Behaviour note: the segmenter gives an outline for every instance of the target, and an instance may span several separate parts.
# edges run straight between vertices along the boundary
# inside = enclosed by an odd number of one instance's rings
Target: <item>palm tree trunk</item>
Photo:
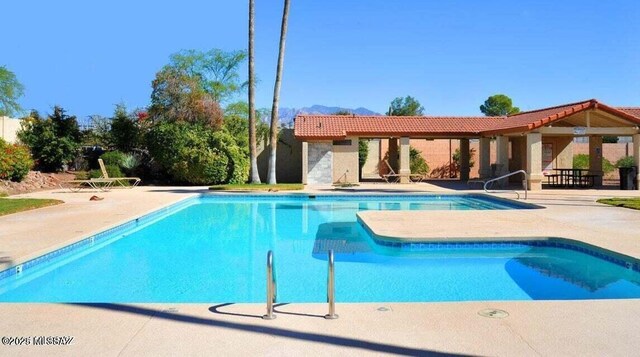
[[[280,38],[278,59],[272,109],[271,113],[270,136],[270,151],[268,173],[268,184],[276,184],[276,157],[278,134],[278,111],[279,97],[283,68],[288,18],[290,0],[285,0],[284,5],[281,30]]]
[[[260,184],[261,182],[257,165],[257,150],[256,127],[255,93],[255,73],[254,40],[254,22],[255,4],[254,0],[249,0],[249,32],[248,55],[248,66],[249,86],[248,90],[249,116],[249,129],[250,173],[250,179],[252,184]]]

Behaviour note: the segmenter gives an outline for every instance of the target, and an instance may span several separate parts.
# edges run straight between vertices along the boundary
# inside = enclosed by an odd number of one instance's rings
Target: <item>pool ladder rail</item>
[[[334,252],[332,249],[328,251],[328,265],[327,288],[327,301],[329,305],[329,310],[328,314],[324,315],[324,319],[337,319],[339,316],[335,312],[335,279],[334,256]]]
[[[267,267],[266,271],[267,287],[267,297],[266,314],[262,316],[263,319],[268,320],[272,320],[276,318],[274,311],[274,304],[277,299],[277,292],[276,275],[274,265],[274,256],[273,251],[269,250],[267,254]],[[328,250],[328,266],[327,289],[327,301],[329,305],[329,310],[328,314],[324,315],[324,319],[336,319],[339,317],[335,312],[335,271],[334,262],[335,262],[333,250]]]
[[[523,183],[524,193],[524,198],[526,201],[527,197],[528,187],[528,183],[527,174],[525,170],[519,170],[517,171],[511,172],[496,178],[486,181],[483,188],[485,192],[490,193],[496,193],[500,192],[495,190],[489,191],[488,187],[495,182],[499,181],[508,177],[521,173],[524,175]],[[520,199],[520,195],[518,191],[514,190],[517,196],[517,199]]]
[[[277,295],[276,275],[274,267],[274,262],[273,253],[270,249],[267,254],[267,267],[266,271],[267,285],[267,309],[266,314],[262,316],[263,319],[268,320],[272,320],[276,318],[276,316],[273,312],[273,305],[276,301]]]

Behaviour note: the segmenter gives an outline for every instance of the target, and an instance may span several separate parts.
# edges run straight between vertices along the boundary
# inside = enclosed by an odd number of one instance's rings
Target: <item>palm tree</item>
[[[270,149],[268,173],[268,184],[276,184],[276,156],[278,133],[278,112],[279,96],[283,67],[285,47],[290,0],[285,0],[284,5],[281,30],[280,38],[278,59],[272,109],[271,113],[270,134]]]
[[[248,69],[248,80],[249,86],[248,90],[249,116],[249,126],[250,166],[250,173],[251,183],[256,184],[260,184],[261,182],[257,165],[257,151],[256,128],[255,92],[255,76],[254,72],[255,68],[254,43],[254,20],[255,4],[254,0],[249,0],[249,25],[248,62],[249,62]]]

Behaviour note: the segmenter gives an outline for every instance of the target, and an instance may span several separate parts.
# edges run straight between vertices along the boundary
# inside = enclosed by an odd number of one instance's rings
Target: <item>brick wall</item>
[[[450,151],[452,155],[459,146],[459,140],[453,138],[450,142],[448,139],[429,140],[419,139],[411,139],[410,145],[421,152],[430,169],[430,176],[434,178],[449,178],[449,173]],[[478,177],[478,165],[479,140],[470,140],[470,148],[474,153],[472,159],[475,163],[470,170],[470,178]],[[382,139],[380,142],[380,157],[383,159],[388,150],[388,140]],[[496,152],[495,141],[491,141],[491,162],[495,162],[496,158]],[[383,162],[379,167],[381,173],[387,173],[388,170]],[[451,150],[448,144],[451,142]]]

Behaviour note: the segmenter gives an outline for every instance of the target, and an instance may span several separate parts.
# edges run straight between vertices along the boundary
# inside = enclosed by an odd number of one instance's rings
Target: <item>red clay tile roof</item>
[[[640,107],[617,107],[616,109],[626,113],[635,117],[640,118]]]
[[[302,115],[298,115],[295,120],[294,132],[297,138],[303,140],[327,140],[343,138],[350,136],[375,137],[403,136],[420,137],[439,137],[489,136],[506,133],[530,131],[588,109],[598,109],[610,113],[634,123],[640,124],[640,108],[614,108],[599,102],[594,99],[584,101],[524,112],[506,117],[441,117],[425,116],[403,117],[377,116]]]
[[[504,117],[439,117],[417,116],[381,116],[317,115],[298,115],[295,120],[294,132],[299,139],[324,139],[343,138],[347,136],[357,136],[370,137],[381,136],[385,137],[392,136],[410,136],[414,137],[425,136],[437,136],[476,135],[485,130],[492,128],[500,121],[504,120]]]
[[[547,124],[561,119],[565,117],[593,107],[598,101],[590,100],[551,107],[530,111],[523,112],[509,116],[501,123],[495,127],[488,130],[484,133],[490,135],[500,133],[524,131],[529,131]]]

